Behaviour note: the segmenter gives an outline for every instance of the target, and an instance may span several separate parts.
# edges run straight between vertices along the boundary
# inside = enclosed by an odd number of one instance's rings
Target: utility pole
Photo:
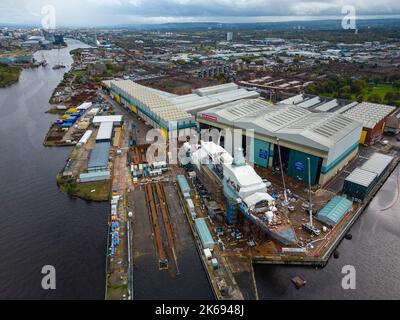
[[[289,204],[287,196],[286,186],[285,181],[283,169],[282,159],[281,155],[280,142],[279,142],[280,140],[277,136],[276,138],[277,142],[278,150],[280,165],[280,170],[281,172],[283,185],[284,191],[285,205],[287,205]]]
[[[313,222],[312,205],[311,187],[311,171],[310,164],[311,162],[309,157],[307,158],[308,164],[308,174],[309,192],[309,210],[310,222],[309,222],[311,227],[313,227]]]

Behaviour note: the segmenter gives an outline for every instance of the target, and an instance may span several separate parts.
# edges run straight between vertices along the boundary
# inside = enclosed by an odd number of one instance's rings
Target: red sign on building
[[[212,121],[217,121],[218,119],[217,117],[208,115],[207,114],[203,114],[200,116],[204,119]]]

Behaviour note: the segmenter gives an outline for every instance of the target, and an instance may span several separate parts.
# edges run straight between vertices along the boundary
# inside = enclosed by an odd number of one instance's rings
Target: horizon
[[[249,21],[231,22],[214,20],[206,21],[199,20],[199,21],[194,20],[182,21],[152,22],[128,23],[93,25],[86,24],[66,25],[59,24],[56,28],[65,29],[71,28],[72,29],[99,28],[97,29],[106,28],[121,28],[132,27],[165,25],[194,24],[210,24],[231,25],[245,25],[280,24],[289,24],[315,22],[339,22],[344,18],[340,16],[305,16],[301,17],[297,16],[286,16],[284,17],[278,17],[281,19],[273,21],[275,19],[260,21]],[[400,20],[400,14],[396,15],[381,15],[357,16],[357,20],[368,21],[387,21]],[[35,28],[42,27],[40,23],[30,23],[26,22],[16,23],[9,23],[0,21],[0,27],[12,27]]]
[[[71,0],[67,3],[59,0],[4,0],[0,5],[0,25],[30,25],[34,26],[42,24],[44,19],[51,17],[59,27],[109,27],[123,25],[146,25],[172,23],[264,23],[329,20],[341,19],[346,15],[354,15],[360,20],[383,19],[400,19],[400,2],[393,0],[385,0],[379,4],[366,2],[361,0],[350,0],[345,3],[340,0],[317,1],[311,0],[283,0],[278,3],[272,0],[210,0],[206,3],[199,0],[98,0]]]

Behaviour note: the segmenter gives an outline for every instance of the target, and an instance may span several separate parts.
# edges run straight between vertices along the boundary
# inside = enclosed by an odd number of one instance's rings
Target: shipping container
[[[197,217],[196,210],[195,212],[195,207],[193,202],[192,199],[186,199],[187,206],[190,214],[191,214],[193,220]]]
[[[211,259],[211,263],[214,270],[220,269],[219,268],[219,263],[217,259],[216,258],[212,258],[214,259]]]

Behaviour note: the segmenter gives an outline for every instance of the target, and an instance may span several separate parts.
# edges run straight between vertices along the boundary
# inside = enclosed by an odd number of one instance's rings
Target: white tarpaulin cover
[[[267,201],[270,202],[274,201],[274,198],[267,193],[263,193],[257,192],[248,197],[244,199],[245,204],[250,208],[254,206],[263,201]]]

